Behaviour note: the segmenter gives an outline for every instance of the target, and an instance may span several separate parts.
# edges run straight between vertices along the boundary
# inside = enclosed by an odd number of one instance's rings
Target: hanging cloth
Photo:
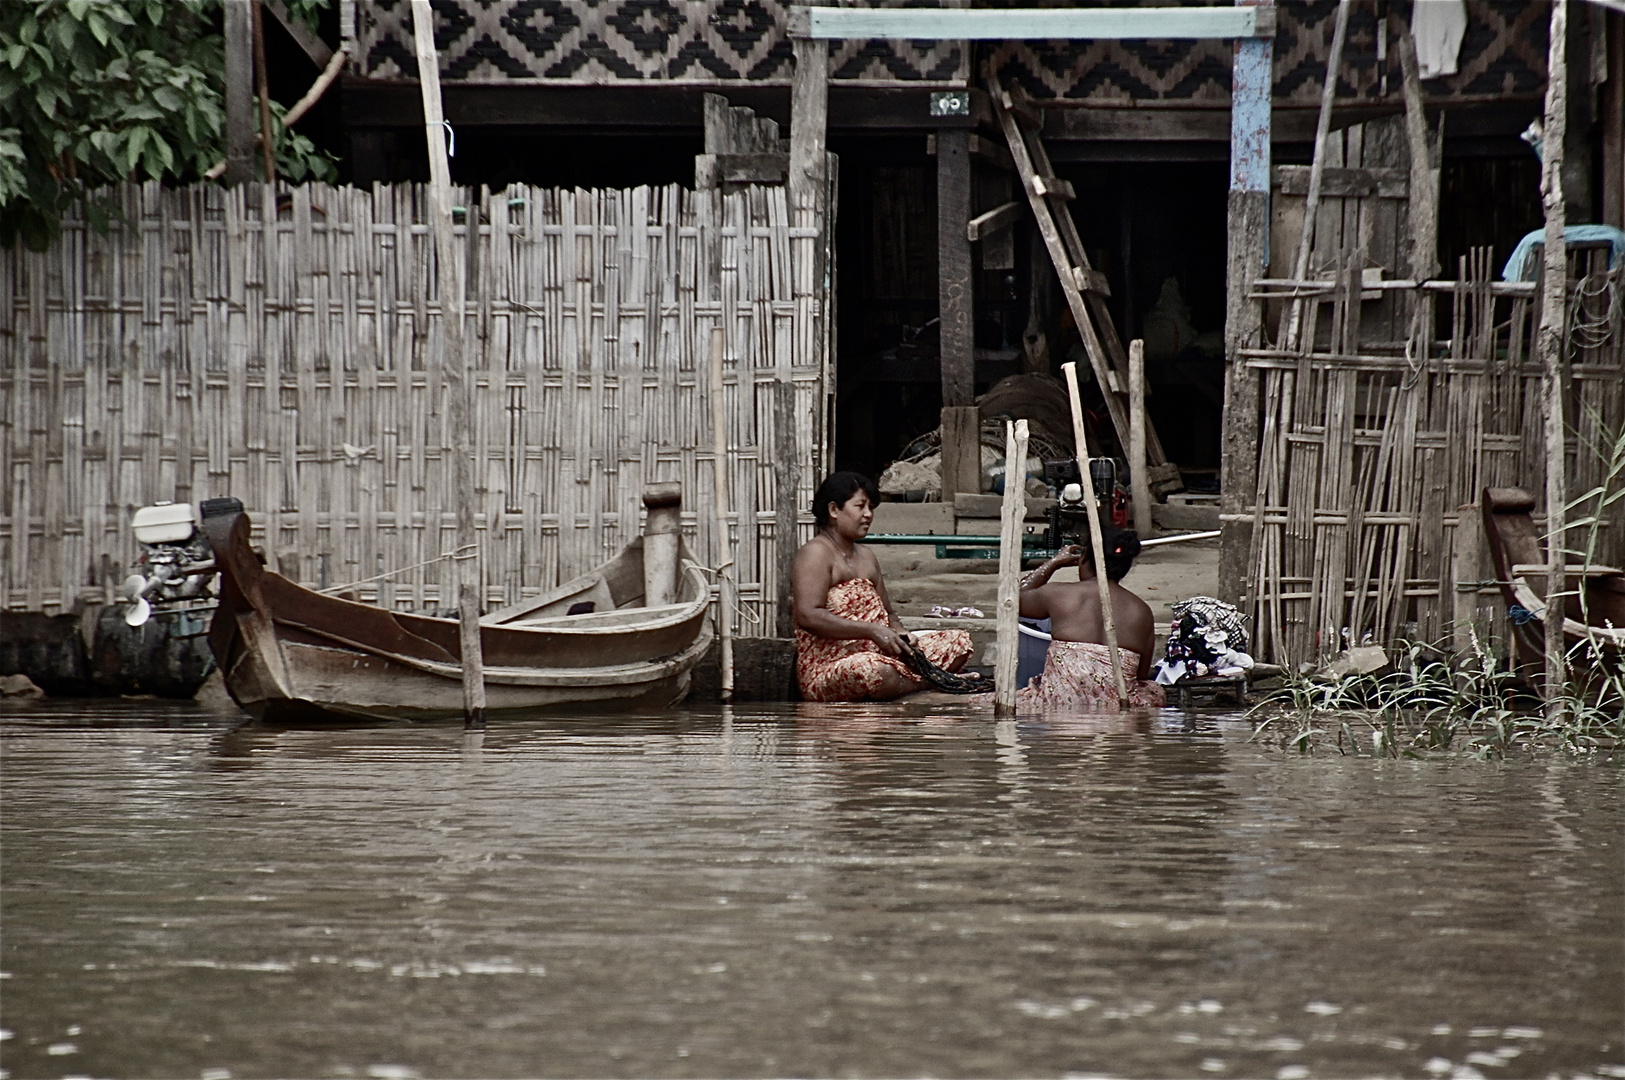
[[[1415,0],[1411,29],[1415,44],[1420,79],[1430,79],[1457,74],[1457,58],[1468,21],[1464,0]]]

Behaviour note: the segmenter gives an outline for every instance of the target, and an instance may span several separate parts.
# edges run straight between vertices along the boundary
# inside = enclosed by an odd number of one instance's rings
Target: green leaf
[[[133,172],[151,133],[147,127],[137,126],[130,130],[125,148],[124,157],[125,162],[124,171]]]

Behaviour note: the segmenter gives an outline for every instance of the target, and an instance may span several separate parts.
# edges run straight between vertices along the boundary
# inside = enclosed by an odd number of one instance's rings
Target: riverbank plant
[[[1583,678],[1572,682],[1559,710],[1548,710],[1534,687],[1501,659],[1476,633],[1468,650],[1455,654],[1428,643],[1403,643],[1394,663],[1381,671],[1335,679],[1306,675],[1290,677],[1254,708],[1255,738],[1274,736],[1287,748],[1304,754],[1324,748],[1342,754],[1402,757],[1429,751],[1464,751],[1479,757],[1503,757],[1516,749],[1546,747],[1578,754],[1613,752],[1625,746],[1625,672],[1618,667],[1591,667]],[[1571,655],[1571,670],[1580,671],[1582,643]]]

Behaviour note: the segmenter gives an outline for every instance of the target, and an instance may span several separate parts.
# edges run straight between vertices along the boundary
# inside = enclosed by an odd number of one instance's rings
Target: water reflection
[[[1450,758],[1404,761],[1282,755],[1248,740],[1246,727],[1219,713],[999,721],[961,706],[740,708],[632,717],[547,718],[466,735],[459,725],[273,731],[147,702],[0,713],[0,898],[6,1029],[0,1063],[12,1075],[230,1075],[981,1076],[1095,1073],[1132,1076],[1603,1075],[1619,1065],[1625,963],[1620,770],[1547,757],[1489,765]]]

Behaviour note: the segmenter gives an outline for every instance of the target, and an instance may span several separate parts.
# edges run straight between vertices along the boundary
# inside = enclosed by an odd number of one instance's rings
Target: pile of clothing
[[[1183,679],[1212,676],[1235,677],[1252,668],[1256,661],[1247,653],[1248,641],[1244,616],[1232,605],[1210,597],[1196,596],[1172,605],[1173,616],[1163,658],[1156,666],[1155,681],[1164,685],[1172,685]]]

